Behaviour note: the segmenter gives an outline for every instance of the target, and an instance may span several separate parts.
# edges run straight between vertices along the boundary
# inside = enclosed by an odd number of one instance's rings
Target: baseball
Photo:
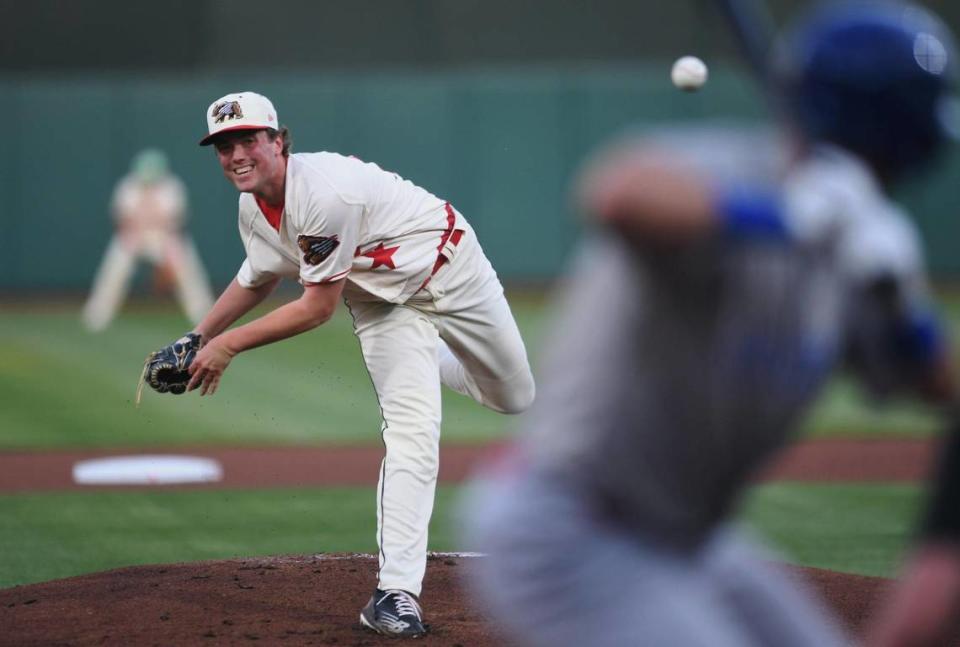
[[[694,56],[683,56],[674,62],[671,72],[671,78],[674,85],[679,88],[686,91],[694,91],[699,89],[706,81],[708,77],[708,70],[706,64],[700,59]]]

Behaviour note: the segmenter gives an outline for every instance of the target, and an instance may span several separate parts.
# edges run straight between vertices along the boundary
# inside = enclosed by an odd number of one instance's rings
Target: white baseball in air
[[[679,88],[686,91],[694,91],[700,88],[707,81],[708,75],[708,69],[705,63],[697,57],[693,56],[683,56],[674,62],[671,72],[671,78],[674,85]]]

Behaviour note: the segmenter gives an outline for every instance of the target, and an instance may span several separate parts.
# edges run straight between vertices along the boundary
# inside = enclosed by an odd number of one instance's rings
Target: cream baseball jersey
[[[334,153],[294,153],[288,158],[284,208],[278,231],[269,224],[252,194],[242,193],[239,202],[239,228],[247,256],[236,278],[243,287],[253,287],[279,276],[296,279],[305,284],[323,283],[346,278],[361,289],[387,302],[402,303],[419,290],[430,276],[441,252],[449,258],[462,232],[469,228],[463,218],[446,202],[407,180],[372,163]]]

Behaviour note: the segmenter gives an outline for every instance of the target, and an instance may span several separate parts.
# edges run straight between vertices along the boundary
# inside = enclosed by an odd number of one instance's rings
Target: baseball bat
[[[776,35],[776,25],[768,8],[762,0],[715,0],[715,5],[729,28],[740,54],[757,80],[770,106],[775,107],[777,94],[770,65],[771,51]]]

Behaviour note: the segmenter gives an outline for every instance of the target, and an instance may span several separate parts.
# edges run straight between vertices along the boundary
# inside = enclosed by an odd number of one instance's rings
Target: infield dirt
[[[220,645],[229,644],[338,645],[361,646],[398,643],[362,630],[357,618],[375,583],[376,561],[372,556],[329,555],[325,556],[298,556],[125,568],[0,591],[0,646],[79,645]],[[415,644],[427,646],[499,647],[508,644],[470,603],[461,579],[475,557],[431,556],[422,597],[432,632]],[[887,583],[884,579],[789,567],[789,572],[812,582],[850,630],[858,631]]]

